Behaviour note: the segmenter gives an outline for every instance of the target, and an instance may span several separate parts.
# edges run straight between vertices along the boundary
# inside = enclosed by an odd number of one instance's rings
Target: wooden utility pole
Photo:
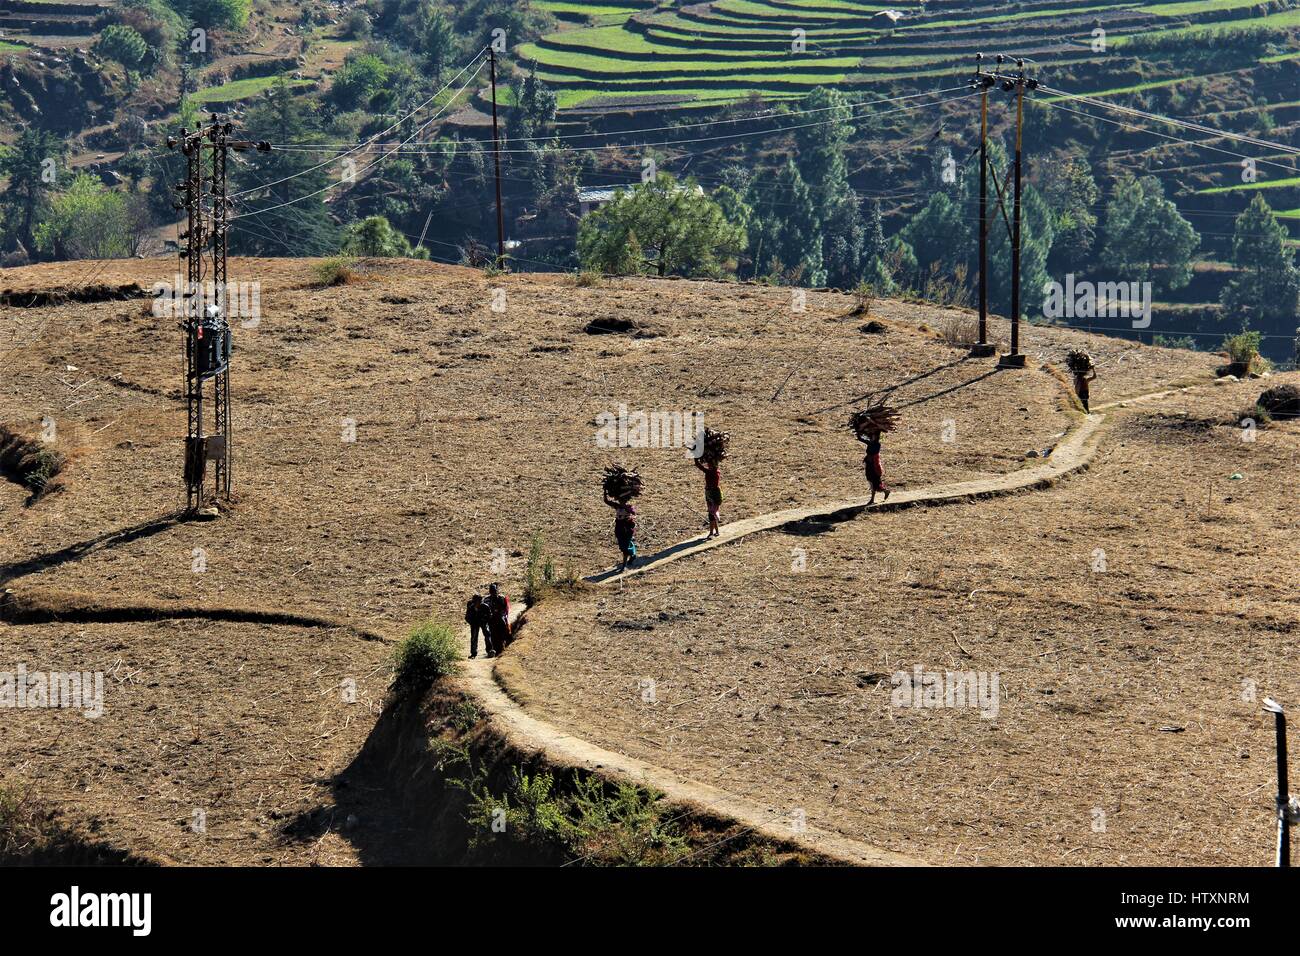
[[[1024,94],[1027,89],[1031,90],[1037,87],[1037,80],[1027,77],[1024,68],[1024,59],[1018,59],[1017,63],[1017,73],[1003,78],[1003,89],[1016,95],[1016,125],[1014,163],[1014,182],[1011,277],[1011,336],[1010,351],[1002,356],[999,363],[1000,367],[1025,367],[1026,357],[1020,350],[1020,326],[1021,304],[1020,272],[1022,228],[1022,199]]]
[[[495,168],[495,184],[497,227],[498,236],[497,269],[503,269],[505,260],[504,233],[504,223],[502,205],[500,152],[498,128],[497,87],[497,64],[495,47],[490,47],[493,136]]]
[[[988,278],[987,255],[988,211],[988,165],[987,146],[988,124],[988,90],[996,84],[996,78],[993,74],[984,72],[979,68],[984,54],[976,53],[977,69],[971,85],[980,91],[981,100],[979,161],[980,167],[978,290],[979,319],[977,343],[970,349],[973,356],[992,356],[996,348],[988,341],[987,321],[988,313]]]
[[[1022,225],[1022,180],[1023,84],[1017,83],[1015,88],[1016,96],[1016,128],[1014,162],[1013,239],[1011,270],[1012,293],[1011,306],[1011,340],[1009,358],[1013,359],[1020,356],[1019,342],[1020,322],[1020,295],[1021,291],[1020,272]]]

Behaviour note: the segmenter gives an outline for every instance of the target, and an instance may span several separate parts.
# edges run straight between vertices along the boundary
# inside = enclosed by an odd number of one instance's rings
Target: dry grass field
[[[723,520],[863,493],[860,448],[842,425],[856,398],[883,392],[906,410],[884,460],[894,487],[910,488],[1018,470],[1028,449],[1049,448],[1080,415],[1058,380],[1041,369],[996,373],[938,335],[956,314],[924,305],[879,300],[862,316],[849,295],[811,292],[798,312],[787,288],[627,279],[580,287],[571,276],[504,276],[410,261],[367,263],[355,283],[318,289],[307,260],[232,260],[232,278],[261,281],[262,319],[235,332],[233,506],[215,522],[181,521],[182,343],[175,320],[153,317],[148,299],[0,309],[0,423],[34,436],[51,420],[67,462],[56,491],[30,504],[21,486],[0,480],[0,586],[52,620],[0,624],[0,660],[36,670],[100,670],[111,675],[99,720],[63,711],[8,711],[0,744],[0,786],[34,794],[104,840],[149,858],[186,863],[365,862],[365,819],[304,838],[289,823],[334,800],[331,783],[363,746],[385,698],[392,642],[430,615],[457,622],[467,593],[497,579],[517,598],[531,536],[539,532],[560,566],[593,572],[617,557],[597,477],[614,460],[638,467],[646,480],[639,536],[647,552],[703,531],[700,478],[682,450],[598,448],[595,421],[600,412],[693,410],[733,435]],[[612,588],[541,604],[505,662],[507,682],[540,714],[595,741],[742,793],[778,796],[819,824],[941,863],[1254,862],[1267,842],[1269,746],[1255,706],[1240,703],[1241,680],[1295,700],[1295,556],[1286,536],[1297,446],[1295,425],[1274,426],[1247,447],[1224,422],[1259,393],[1258,382],[1200,390],[1115,413],[1093,469],[1048,491],[968,505],[867,516],[815,535],[765,534]],[[1026,344],[1035,366],[1086,340],[1103,365],[1094,403],[1210,377],[1213,357],[1030,328]],[[888,688],[868,679],[900,663],[1000,671],[1005,695],[997,721],[947,710],[890,713]],[[0,291],[171,280],[172,259],[8,269]],[[644,676],[657,680],[659,704],[646,710],[635,690]],[[807,549],[807,572],[790,573],[793,547]],[[1107,812],[1105,833],[1091,831],[1092,808]],[[206,834],[190,828],[195,809],[206,813]],[[1088,571],[1100,547],[1110,570]]]

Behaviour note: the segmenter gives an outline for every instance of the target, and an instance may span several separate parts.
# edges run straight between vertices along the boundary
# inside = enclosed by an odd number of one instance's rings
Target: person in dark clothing
[[[490,633],[487,607],[481,595],[475,593],[466,604],[465,620],[470,629],[470,659],[476,658],[478,654],[478,644],[480,631],[482,632],[487,656],[493,656],[493,645]]]
[[[884,484],[883,475],[883,469],[880,457],[881,446],[880,431],[873,430],[857,436],[859,441],[863,442],[866,446],[866,453],[864,459],[864,470],[872,489],[871,497],[868,506],[874,504],[877,492],[883,491],[886,502],[890,494],[890,489]]]
[[[498,585],[494,583],[489,586],[489,593],[486,602],[488,613],[488,632],[491,637],[494,651],[497,656],[501,655],[510,640],[509,599],[499,591]]]
[[[721,476],[718,462],[712,461],[707,462],[699,458],[695,458],[694,463],[705,475],[705,495],[708,514],[710,538],[720,534],[719,521],[719,511],[723,498],[720,484]]]

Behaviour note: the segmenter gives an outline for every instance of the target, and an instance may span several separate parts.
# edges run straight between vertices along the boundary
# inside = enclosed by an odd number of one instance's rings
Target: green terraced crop
[[[1261,17],[1233,19],[1168,30],[1147,31],[1111,38],[1108,44],[1112,50],[1139,38],[1145,40],[1178,36],[1202,36],[1208,40],[1215,34],[1236,30],[1253,30],[1280,29],[1300,25],[1300,10],[1290,10]]]
[[[789,29],[778,25],[751,20],[749,24],[714,21],[697,21],[684,18],[672,12],[662,12],[654,15],[649,21],[652,25],[688,32],[698,31],[723,35],[733,35],[758,34],[770,37],[789,39]],[[859,27],[842,27],[812,24],[806,28],[809,35],[816,33],[830,33],[847,36],[862,36],[863,30]]]
[[[764,83],[784,83],[804,85],[812,87],[834,83],[843,80],[846,74],[742,74],[734,75],[727,73],[720,78],[750,85],[756,89],[761,89]],[[634,78],[623,80],[610,78],[597,81],[603,89],[622,89],[629,84],[643,84],[647,82],[644,78]],[[545,82],[566,81],[565,77],[538,71],[540,76]],[[703,79],[698,75],[694,77],[687,77],[682,79]]]
[[[1243,183],[1230,186],[1208,188],[1196,191],[1198,195],[1207,195],[1245,191],[1280,188],[1295,187],[1300,186],[1300,175],[1281,179],[1269,180],[1262,180],[1252,183]]]
[[[534,0],[533,6],[554,14],[574,14],[598,17],[621,17],[625,19],[638,11],[639,8],[621,6],[573,3],[556,0]]]
[[[1203,13],[1257,6],[1260,0],[1184,0],[1186,1],[1161,4],[1154,4],[1137,7],[1137,11],[1162,16],[1187,16]]]
[[[550,44],[579,47],[615,53],[653,53],[661,49],[651,44],[640,34],[628,31],[619,26],[601,26],[563,31],[549,35],[546,39]]]
[[[864,89],[879,83],[952,76],[966,65],[983,29],[990,29],[990,46],[1041,41],[1080,31],[1058,24],[1062,18],[1076,18],[1075,27],[1105,10],[1140,15],[1148,21],[1117,25],[1108,38],[1113,49],[1138,36],[1150,38],[1186,34],[1212,39],[1226,30],[1300,26],[1300,10],[1289,10],[1263,17],[1251,16],[1259,0],[1124,0],[1098,0],[1073,7],[1063,0],[1032,7],[989,8],[972,4],[962,9],[942,10],[942,18],[900,24],[892,30],[871,29],[868,21],[880,9],[898,9],[915,14],[922,10],[918,3],[892,4],[860,0],[715,0],[711,3],[628,0],[538,0],[543,8],[572,13],[607,12],[618,21],[562,29],[517,50],[521,61],[536,61],[546,80],[558,84],[561,108],[601,101],[602,93],[659,100],[666,96],[690,95],[692,104],[740,99],[754,91],[783,97],[805,87],[836,84],[849,89]],[[1115,96],[1175,85],[1191,77],[1183,76],[1100,90],[1090,95]],[[801,26],[808,43],[808,55],[793,54],[788,46],[793,26]],[[1053,55],[1052,65],[1065,66],[1090,59],[1087,49]],[[1232,19],[1189,25],[1186,21],[1228,10]],[[1273,62],[1300,57],[1300,53],[1284,52],[1266,59]],[[1143,29],[1140,33],[1121,34],[1121,29]]]
[[[751,88],[695,90],[674,90],[669,93],[640,88],[619,91],[614,98],[608,92],[593,90],[561,90],[557,96],[559,108],[568,109],[582,106],[599,107],[601,99],[615,99],[619,102],[642,100],[649,102],[661,101],[670,95],[675,101],[679,96],[684,100],[673,104],[676,109],[714,107],[740,101],[757,92]],[[768,101],[798,100],[802,95],[798,93],[764,93],[763,98]]]
[[[196,103],[226,103],[251,98],[270,88],[280,78],[276,76],[264,76],[247,78],[228,82],[219,86],[208,87],[195,92],[191,98]],[[309,80],[289,80],[291,86],[298,87],[315,85]]]
[[[757,51],[753,60],[722,60],[676,61],[648,59],[644,61],[634,61],[596,54],[560,52],[525,44],[519,48],[519,55],[544,67],[576,69],[609,73],[615,75],[622,73],[661,73],[675,75],[681,73],[723,73],[759,69],[782,69],[788,72],[798,72],[800,67],[832,67],[847,71],[859,66],[860,58],[854,57],[793,59],[780,54],[763,54]]]
[[[1103,10],[1130,9],[1125,4],[1102,4],[1088,7],[1062,9],[1032,10],[1019,13],[984,17],[973,16],[968,18],[958,18],[907,25],[905,20],[897,30],[902,33],[941,28],[987,24],[993,25],[1018,21],[1051,17],[1058,18],[1065,15],[1091,13]]]
[[[796,25],[799,11],[773,6],[754,0],[717,0],[711,7],[716,11],[736,15],[757,17],[764,19],[789,20]],[[820,17],[851,20],[864,20],[865,13],[848,11],[838,12],[825,11],[816,13]],[[876,9],[887,9],[883,6]]]

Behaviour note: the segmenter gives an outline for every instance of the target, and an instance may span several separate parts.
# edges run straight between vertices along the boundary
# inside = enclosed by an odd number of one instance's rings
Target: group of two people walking
[[[479,635],[482,632],[487,657],[499,656],[510,641],[511,635],[509,598],[499,591],[498,585],[494,583],[489,586],[487,598],[475,593],[467,603],[465,619],[470,628],[470,658],[477,658]]]
[[[635,539],[637,510],[630,500],[621,500],[613,498],[606,492],[604,496],[604,503],[615,510],[614,532],[622,560],[620,571],[634,563],[638,553],[638,546]],[[722,499],[720,466],[717,462],[694,458],[694,464],[703,472],[705,479],[705,497],[709,528],[706,539],[720,535],[719,515]]]

